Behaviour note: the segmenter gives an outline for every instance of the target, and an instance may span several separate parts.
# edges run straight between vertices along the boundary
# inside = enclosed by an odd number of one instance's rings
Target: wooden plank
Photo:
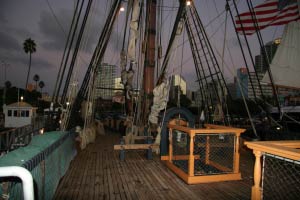
[[[135,162],[136,156],[135,154],[133,158],[132,155],[135,152],[129,152],[126,156],[126,160],[124,163],[126,164],[125,167],[126,168],[125,179],[132,188],[136,197],[136,199],[144,199],[145,197],[143,192],[141,192],[141,191],[143,187],[143,183],[140,179],[140,172],[134,168],[133,163]]]
[[[112,152],[113,156],[112,162],[111,163],[111,167],[113,178],[113,179],[116,183],[117,188],[118,188],[120,199],[126,199],[126,195],[125,190],[123,186],[123,184],[117,169],[118,167],[118,162],[121,162],[117,159],[116,158],[114,152]]]
[[[151,136],[132,136],[132,139],[135,140],[140,140],[153,139],[153,137]],[[127,138],[125,137],[127,136],[123,136],[123,139]]]
[[[172,199],[176,199],[176,198],[180,199],[184,199],[184,198],[181,193],[178,193],[178,189],[177,191],[172,184],[168,184],[168,181],[162,176],[161,171],[157,170],[152,170],[155,169],[157,165],[155,164],[150,167],[148,171],[150,171],[149,177],[155,185],[156,186],[155,188],[160,196],[160,198]]]
[[[96,139],[95,144],[89,145],[86,149],[79,153],[71,164],[69,169],[61,181],[54,199],[83,199],[82,193],[86,194],[85,199],[137,199],[186,199],[194,200],[205,199],[250,199],[251,195],[251,188],[253,181],[253,156],[251,151],[245,149],[241,150],[241,164],[240,168],[244,179],[240,181],[231,181],[212,183],[205,183],[197,185],[186,185],[181,179],[165,166],[163,162],[155,155],[153,160],[146,159],[144,150],[128,151],[125,161],[119,161],[118,152],[113,150],[113,145],[119,142],[119,135],[110,134]],[[85,173],[87,175],[85,180]]]
[[[150,149],[148,148],[155,149],[159,149],[159,145],[151,144],[126,144],[122,145],[114,145],[114,150],[123,150],[123,149],[127,150],[131,150],[146,149]]]
[[[113,153],[114,153],[112,147],[110,150],[109,148],[110,154],[111,155],[112,155],[109,160],[109,168],[108,166],[109,172],[110,174],[112,179],[113,185],[113,190],[115,197],[115,199],[121,199],[122,187],[123,186],[119,184],[119,177],[117,173],[116,175],[116,172],[115,167],[116,169],[115,161]]]
[[[89,166],[90,164],[89,151],[87,151],[86,158],[86,166],[85,164],[83,171],[84,169],[84,172],[82,178],[81,184],[79,184],[83,187],[79,187],[82,189],[78,191],[77,195],[79,200],[83,200],[87,198],[88,192],[88,188],[89,190],[88,184],[87,184],[89,180],[88,175]]]
[[[141,171],[142,177],[148,190],[151,192],[151,196],[148,197],[154,196],[151,198],[164,199],[165,197],[165,193],[169,191],[169,188],[161,185],[157,178],[156,178],[155,174],[160,172],[158,171],[153,172],[151,169],[157,164],[154,160],[146,160],[142,154],[141,156],[141,152],[135,152],[139,154],[139,156],[143,157],[143,162],[136,162],[134,163],[138,168]],[[174,199],[174,197],[172,198],[168,198],[170,199]],[[155,194],[155,196],[152,195]]]
[[[124,195],[126,196],[121,195],[121,198],[124,199],[133,199],[132,195],[130,194],[134,193],[132,187],[130,187],[130,186],[124,178],[124,175],[123,166],[120,164],[124,162],[118,161],[120,160],[116,158],[117,155],[113,155],[115,156],[115,160],[117,161],[116,166],[116,170],[115,170],[117,175],[119,178],[119,183],[123,189]]]
[[[103,171],[101,166],[102,162],[101,157],[101,152],[97,151],[96,157],[95,160],[96,158],[95,169],[95,175],[94,180],[95,178],[94,187],[94,198],[95,200],[101,198],[102,198],[101,192],[102,176],[102,171]]]
[[[185,183],[179,178],[170,170],[158,159],[158,161],[157,159],[155,165],[152,169],[156,172],[160,172],[158,176],[164,180],[169,188],[169,191],[178,196],[178,199],[199,199],[199,197],[195,196],[195,194],[189,189],[187,184]]]
[[[104,153],[105,153],[102,148],[101,150],[103,151],[99,152],[98,159],[100,159],[100,164],[98,169],[96,170],[100,172],[99,175],[100,181],[99,190],[99,194],[98,199],[104,199],[105,195],[105,188],[104,190],[105,186],[104,185],[106,184],[104,178],[105,178],[104,173]]]

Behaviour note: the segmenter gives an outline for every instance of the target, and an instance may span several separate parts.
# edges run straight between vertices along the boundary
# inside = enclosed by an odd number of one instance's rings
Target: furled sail
[[[273,77],[274,84],[279,87],[300,88],[300,77],[299,79],[300,71],[300,24],[299,19],[298,21],[290,22],[285,28],[281,42],[272,61],[270,65],[270,69]],[[261,82],[270,83],[270,79],[268,74],[266,73]]]
[[[131,61],[135,61],[136,60],[135,55],[136,46],[136,42],[138,34],[138,22],[140,10],[139,2],[138,0],[134,0],[133,5],[132,16],[130,26],[130,36],[128,48],[128,57]]]

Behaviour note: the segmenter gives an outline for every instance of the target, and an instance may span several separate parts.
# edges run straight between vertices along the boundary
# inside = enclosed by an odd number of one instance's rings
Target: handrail
[[[292,141],[265,141],[249,142],[245,142],[245,144],[248,148],[252,149],[255,156],[254,175],[254,184],[252,187],[252,192],[251,199],[254,200],[259,200],[261,199],[262,189],[261,183],[262,175],[262,171],[261,158],[264,153],[272,154],[273,155],[282,157],[297,161],[299,161],[300,159],[300,149],[298,149],[300,146],[300,141],[294,141],[296,140]]]
[[[185,132],[190,135],[199,134],[197,133],[213,134],[220,133],[220,134],[224,133],[228,133],[230,132],[234,133],[238,136],[245,131],[245,129],[230,127],[223,126],[219,125],[205,124],[205,128],[197,128],[197,129],[189,127],[177,125],[172,124],[168,124],[168,128]]]
[[[300,159],[300,148],[300,141],[259,141],[255,142],[245,142],[245,145],[247,145],[247,147],[256,151],[258,151],[275,155],[299,161]]]
[[[23,194],[24,200],[33,200],[34,198],[34,194],[33,179],[31,173],[26,169],[22,167],[16,166],[11,166],[7,167],[0,167],[0,177],[18,177],[22,180],[23,190]]]

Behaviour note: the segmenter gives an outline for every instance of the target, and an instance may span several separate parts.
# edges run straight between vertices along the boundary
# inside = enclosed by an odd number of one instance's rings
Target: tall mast
[[[147,0],[147,5],[146,3],[147,8],[146,19],[146,33],[145,31],[146,37],[146,48],[144,65],[143,84],[144,93],[145,97],[144,111],[144,119],[146,122],[146,118],[151,103],[151,99],[152,93],[154,86],[154,77],[155,61],[156,37],[156,6],[157,0]]]

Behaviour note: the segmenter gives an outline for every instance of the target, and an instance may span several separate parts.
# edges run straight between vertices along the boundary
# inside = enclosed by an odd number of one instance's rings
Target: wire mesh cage
[[[168,167],[189,184],[230,180],[241,180],[241,175],[239,171],[239,136],[245,130],[222,126],[210,125],[206,125],[207,128],[203,128],[197,129],[181,126],[169,124],[169,158],[167,164]]]
[[[173,164],[182,170],[186,173],[188,173],[188,162],[190,151],[189,140],[190,142],[190,136],[186,133],[181,131],[175,130],[172,133],[172,147],[173,151],[172,158]]]
[[[195,160],[195,175],[204,175],[221,174],[232,173],[233,171],[234,156],[235,148],[235,134],[231,133],[225,133],[223,134],[203,134],[195,136],[194,149],[194,155],[199,155],[199,159]]]
[[[286,199],[293,200],[300,199],[300,162],[293,160],[270,154],[264,154],[263,159],[263,170],[262,181],[263,199],[275,199],[273,200],[280,199]]]

